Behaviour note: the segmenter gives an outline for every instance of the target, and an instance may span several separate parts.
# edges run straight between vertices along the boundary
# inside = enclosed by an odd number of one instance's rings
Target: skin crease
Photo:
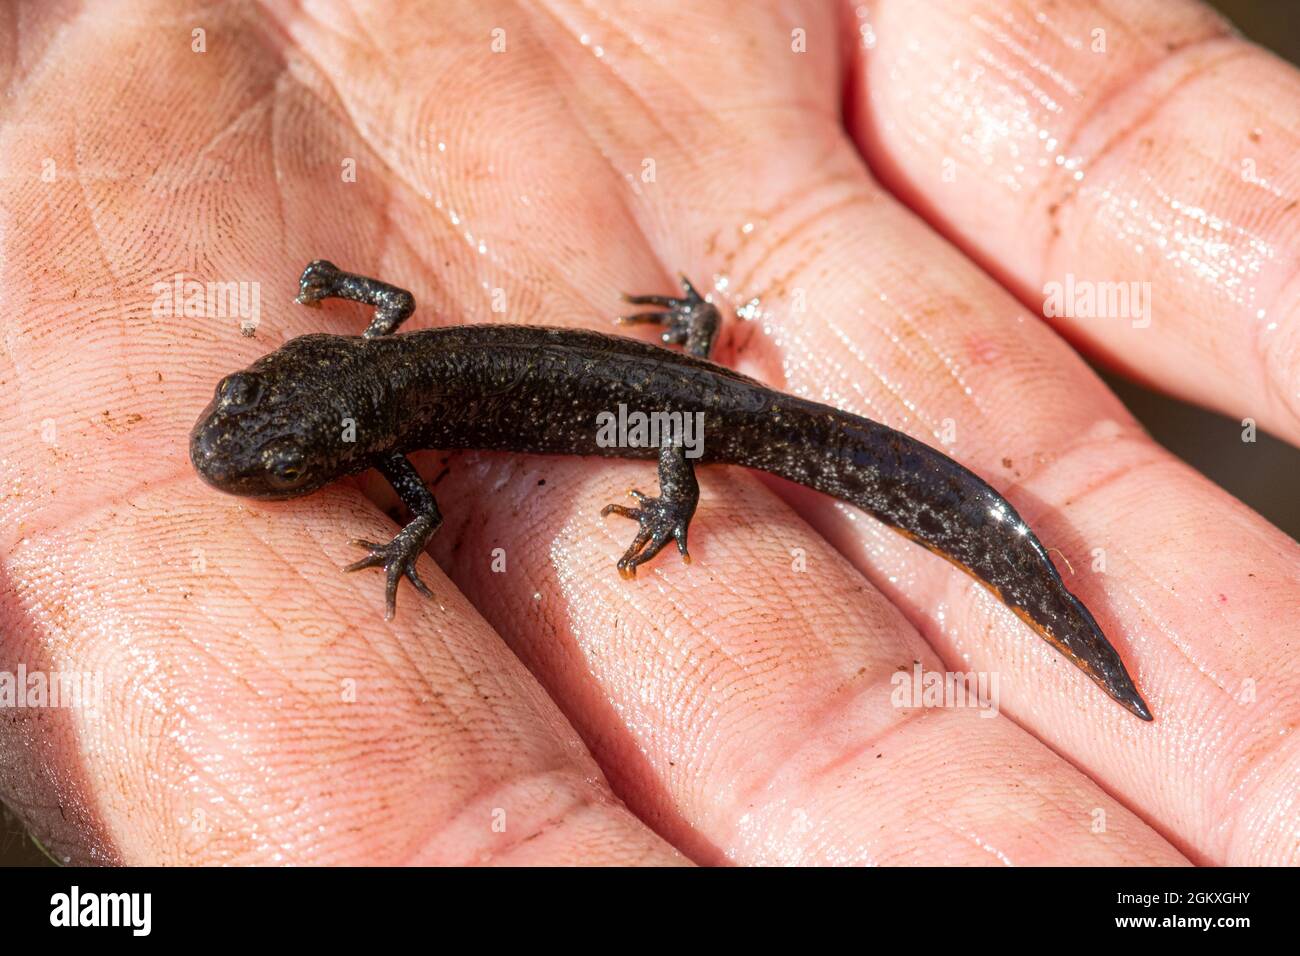
[[[100,712],[23,713],[0,726],[0,794],[60,857],[135,862],[682,862],[929,863],[1296,863],[1298,547],[1152,444],[1067,346],[981,271],[874,183],[839,122],[843,72],[871,83],[848,7],[788,4],[738,20],[724,3],[649,14],[642,5],[466,5],[453,15],[386,3],[383,16],[327,3],[205,10],[208,52],[188,49],[195,17],[170,2],[106,16],[22,3],[0,28],[0,149],[7,188],[0,200],[0,414],[11,443],[1,458],[0,668],[100,669],[107,693]],[[359,306],[290,307],[298,269],[317,255],[412,289],[420,306],[408,327],[492,319],[492,289],[504,289],[508,321],[607,329],[621,290],[669,292],[680,268],[725,312],[719,360],[778,387],[866,415],[936,443],[946,417],[957,424],[950,453],[996,486],[1076,571],[1068,579],[1129,663],[1158,720],[1149,726],[1126,714],[963,573],[854,512],[735,469],[701,469],[690,568],[665,554],[630,584],[613,571],[629,528],[597,513],[631,486],[653,486],[653,464],[466,453],[436,489],[446,523],[421,572],[444,606],[402,591],[397,619],[385,625],[377,575],[339,573],[357,555],[347,538],[388,539],[395,529],[375,475],[281,504],[227,498],[203,486],[186,461],[186,435],[217,380],[299,333],[360,331],[368,316]],[[236,319],[153,317],[153,285],[180,270],[208,279],[261,281],[263,315],[256,339],[238,336]],[[998,672],[1002,715],[891,707],[889,676],[913,663]],[[1244,397],[1255,386],[1227,362],[1202,376],[1206,389]],[[1263,142],[1297,125],[1294,103],[1277,100]],[[1211,132],[1237,108],[1204,102],[1195,121]],[[791,64],[790,29],[806,29],[810,52]],[[859,88],[855,130],[879,121]],[[1163,20],[1202,22],[1192,8],[1172,6]],[[493,28],[506,29],[507,53],[488,52]],[[1289,67],[1268,62],[1272,83],[1295,82]],[[507,574],[491,573],[492,548],[505,549]],[[49,157],[60,172],[52,184],[34,174]],[[1094,547],[1105,549],[1106,574],[1089,570]],[[339,177],[345,157],[356,158],[356,182]],[[431,477],[445,456],[417,457]],[[1166,365],[1147,371],[1176,389]]]

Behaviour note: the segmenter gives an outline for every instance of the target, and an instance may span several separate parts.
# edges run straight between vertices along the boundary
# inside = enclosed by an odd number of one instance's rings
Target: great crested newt
[[[391,484],[413,516],[390,543],[360,542],[370,553],[346,569],[385,568],[387,618],[393,616],[397,586],[403,576],[424,596],[431,593],[416,573],[416,559],[443,520],[434,497],[405,455],[419,449],[468,449],[658,460],[659,496],[632,492],[638,507],[608,505],[602,512],[636,520],[639,531],[616,567],[627,577],[672,541],[688,562],[687,529],[699,501],[695,464],[723,463],[763,470],[856,506],[971,574],[1118,702],[1144,721],[1153,718],[1117,653],[1083,603],[1068,590],[1040,541],[1008,501],[974,473],[923,442],[869,419],[777,391],[706,359],[721,325],[720,312],[683,278],[683,296],[627,296],[633,304],[656,307],[620,321],[662,325],[664,343],[684,345],[684,353],[621,336],[588,331],[501,324],[460,325],[394,334],[416,307],[411,293],[316,259],[301,274],[297,301],[310,306],[336,297],[374,306],[372,322],[362,335],[310,334],[292,339],[245,370],[224,377],[190,435],[190,458],[203,480],[221,491],[254,498],[283,499],[308,494],[343,476],[375,467]],[[708,437],[690,449],[678,429],[656,445],[603,441],[597,420],[621,407],[700,420]]]

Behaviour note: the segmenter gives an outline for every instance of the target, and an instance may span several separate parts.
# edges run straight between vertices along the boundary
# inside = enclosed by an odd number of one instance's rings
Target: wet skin
[[[297,337],[247,368],[223,379],[190,435],[190,459],[205,481],[222,492],[277,500],[305,495],[341,477],[375,467],[388,480],[414,517],[390,543],[358,542],[371,553],[346,569],[385,568],[387,618],[394,614],[396,589],[403,575],[426,597],[431,593],[415,572],[417,557],[443,521],[436,502],[405,455],[419,449],[472,449],[658,460],[660,496],[631,492],[639,506],[608,505],[602,512],[636,520],[639,529],[617,568],[627,578],[672,541],[688,562],[687,531],[699,498],[695,463],[724,463],[759,469],[852,504],[970,573],[1124,707],[1146,721],[1152,717],[1117,654],[1085,607],[1066,587],[1040,541],[1007,500],[968,469],[920,441],[868,419],[778,392],[706,359],[720,325],[720,314],[683,278],[684,296],[630,296],[627,301],[659,308],[621,318],[621,322],[661,324],[665,343],[684,345],[687,355],[624,337],[584,331],[505,325],[454,326],[394,335],[416,306],[409,292],[316,259],[301,274],[298,301],[311,306],[334,296],[375,306],[374,319],[361,337],[320,334]],[[695,459],[681,440],[650,448],[600,443],[598,417],[622,406],[632,412],[702,414],[704,440]]]

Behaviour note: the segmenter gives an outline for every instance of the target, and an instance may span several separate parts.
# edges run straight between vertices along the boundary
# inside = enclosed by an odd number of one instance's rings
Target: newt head
[[[364,469],[370,463],[365,450],[342,440],[344,414],[331,400],[331,379],[341,378],[348,359],[334,336],[308,335],[293,340],[246,369],[227,376],[218,383],[215,394],[190,433],[189,447],[192,464],[204,482],[223,492],[257,499],[284,499],[308,494],[341,476]]]

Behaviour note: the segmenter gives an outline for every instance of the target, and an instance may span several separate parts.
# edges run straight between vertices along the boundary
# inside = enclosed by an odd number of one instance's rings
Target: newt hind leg
[[[663,343],[682,345],[687,353],[700,358],[708,358],[721,325],[721,318],[717,308],[701,296],[683,274],[681,281],[684,293],[681,298],[657,295],[623,295],[624,300],[631,304],[658,306],[666,311],[642,312],[616,318],[619,324],[656,324],[666,327],[661,336]]]
[[[602,517],[615,514],[638,521],[639,529],[631,545],[616,564],[620,575],[629,579],[635,577],[637,567],[655,557],[670,540],[674,540],[684,561],[690,563],[690,556],[687,547],[687,529],[698,503],[699,489],[693,466],[679,443],[662,445],[659,458],[660,497],[649,497],[634,489],[628,493],[639,502],[639,508],[630,508],[616,504],[607,505],[601,512]]]

